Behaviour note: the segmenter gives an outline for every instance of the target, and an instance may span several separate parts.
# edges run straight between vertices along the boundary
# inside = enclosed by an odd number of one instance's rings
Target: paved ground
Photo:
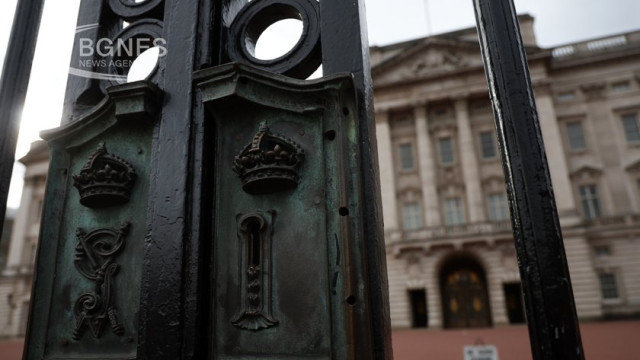
[[[488,344],[495,345],[498,349],[500,360],[531,360],[526,326],[509,326],[488,329],[468,330],[398,330],[393,333],[394,360],[463,360],[462,350],[464,345],[472,345],[479,341]],[[640,360],[640,321],[622,321],[618,322],[586,323],[581,325],[581,330],[587,360]],[[0,341],[0,360],[19,360],[21,356],[23,343],[20,339]]]
[[[527,329],[525,325],[472,330],[397,330],[393,334],[394,360],[463,360],[463,347],[480,341],[487,345],[491,344],[497,347],[500,360],[530,360],[531,356]],[[585,323],[581,325],[581,331],[586,359],[591,360],[640,360],[640,339],[640,321],[621,321],[612,322]]]

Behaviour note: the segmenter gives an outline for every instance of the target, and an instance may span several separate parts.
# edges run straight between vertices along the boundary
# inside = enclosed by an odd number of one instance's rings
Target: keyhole
[[[253,220],[248,223],[249,243],[249,258],[251,265],[256,267],[260,266],[261,260],[261,252],[262,242],[260,230],[260,224],[257,220]]]

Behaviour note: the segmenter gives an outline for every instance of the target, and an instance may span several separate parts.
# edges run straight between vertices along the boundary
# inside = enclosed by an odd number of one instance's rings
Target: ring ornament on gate
[[[121,84],[127,82],[129,71],[135,60],[147,50],[156,47],[160,48],[166,46],[162,38],[163,28],[163,22],[153,19],[145,19],[134,22],[125,28],[113,38],[112,43],[114,47],[107,62],[110,74],[115,76],[115,80],[109,80],[103,84],[105,88],[109,86]],[[165,55],[166,50],[160,50],[155,60],[154,67],[148,71],[146,78],[153,80],[157,79],[158,70],[161,66],[161,57]]]
[[[232,61],[248,64],[261,69],[297,78],[304,79],[311,75],[321,64],[320,27],[320,15],[318,2],[314,0],[254,0],[246,5],[234,20],[229,29],[228,55]],[[277,22],[285,19],[293,19],[300,20],[303,25],[302,33],[297,43],[285,54],[274,59],[266,60],[257,58],[255,52],[256,43],[265,30]]]
[[[114,13],[126,20],[132,20],[143,17],[153,17],[154,14],[159,12],[162,8],[163,0],[109,0],[109,5]]]

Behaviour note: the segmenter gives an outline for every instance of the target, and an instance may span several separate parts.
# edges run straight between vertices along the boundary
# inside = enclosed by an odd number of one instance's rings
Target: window
[[[602,298],[606,300],[609,299],[618,299],[619,297],[618,286],[617,288],[616,278],[614,273],[599,273],[599,277],[602,294]]]
[[[570,149],[573,151],[583,150],[586,149],[586,146],[581,122],[572,122],[566,124],[566,127],[569,144]]]
[[[636,143],[640,142],[640,130],[638,126],[636,114],[628,114],[622,116],[622,120],[627,142],[630,143]]]
[[[407,143],[399,145],[399,154],[400,160],[401,170],[410,170],[414,168],[414,164],[413,147],[411,143]]]
[[[459,225],[465,223],[465,221],[462,202],[460,198],[452,198],[450,199],[445,199],[444,203],[445,213],[445,221],[446,225]]]
[[[569,101],[575,99],[575,93],[572,91],[568,91],[566,92],[558,93],[557,100],[562,102],[565,101]]]
[[[403,213],[404,227],[405,230],[414,230],[418,229],[422,227],[422,222],[420,205],[416,202],[412,202],[414,203],[409,203],[404,205]]]
[[[439,139],[439,148],[441,164],[446,165],[454,163],[454,156],[453,141],[451,137],[445,137]]]
[[[599,200],[596,185],[585,185],[579,187],[579,192],[584,214],[585,218],[592,219],[599,217],[601,215],[600,208]]]
[[[505,194],[499,193],[501,194],[492,194],[488,196],[488,201],[489,219],[493,221],[497,221],[508,220],[509,216],[506,198]]]
[[[607,245],[599,245],[594,247],[594,253],[595,253],[597,257],[605,257],[611,255],[611,250],[609,246]]]
[[[630,85],[628,81],[624,81],[620,82],[614,83],[611,85],[611,89],[615,92],[625,91],[629,89],[630,87]]]
[[[481,150],[482,158],[487,159],[493,158],[496,156],[496,152],[493,133],[490,130],[485,132],[481,132],[480,135]]]

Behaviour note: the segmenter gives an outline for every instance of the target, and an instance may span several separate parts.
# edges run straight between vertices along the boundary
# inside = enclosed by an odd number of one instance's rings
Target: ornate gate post
[[[314,0],[193,0],[102,1],[82,0],[76,44],[113,43],[112,53],[74,51],[62,127],[42,133],[52,150],[25,359],[261,359],[267,357],[282,359],[391,359],[387,288],[367,48],[362,1]],[[303,21],[303,35],[290,52],[274,60],[258,60],[252,50],[259,36],[271,24],[290,17]],[[146,48],[142,44],[153,44],[161,53],[157,67],[145,81],[125,83],[132,60]],[[313,81],[304,80],[321,64],[326,77]]]

